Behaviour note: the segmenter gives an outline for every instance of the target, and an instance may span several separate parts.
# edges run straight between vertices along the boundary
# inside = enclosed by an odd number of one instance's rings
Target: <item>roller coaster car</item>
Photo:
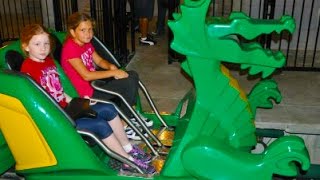
[[[139,84],[155,113],[144,113],[140,104],[134,109],[130,109],[137,118],[137,110],[155,121],[156,125],[152,133],[145,128],[150,136],[146,138],[140,133],[147,149],[155,156],[153,162],[159,173],[151,177],[145,174],[133,163],[111,151],[92,133],[76,129],[73,121],[43,89],[27,76],[13,70],[19,67],[19,61],[23,61],[19,40],[0,49],[0,78],[1,82],[0,93],[0,174],[13,166],[16,173],[27,179],[139,179],[147,178],[166,179],[272,179],[273,174],[295,177],[300,170],[307,171],[310,165],[309,155],[302,139],[295,136],[281,136],[260,153],[255,154],[250,151],[257,143],[256,129],[253,122],[256,107],[272,108],[272,104],[262,105],[255,100],[263,98],[266,91],[276,97],[279,93],[275,82],[271,80],[261,81],[247,96],[239,86],[237,82],[220,62],[223,53],[229,58],[234,59],[229,51],[217,52],[218,57],[210,57],[212,46],[205,52],[201,51],[206,49],[200,43],[206,43],[212,40],[220,40],[215,43],[206,45],[214,45],[219,48],[226,45],[235,49],[235,41],[229,41],[230,37],[223,39],[214,39],[213,35],[226,32],[234,27],[219,32],[230,24],[245,21],[237,25],[240,32],[244,28],[240,25],[263,25],[271,29],[278,25],[286,27],[292,25],[286,20],[284,24],[280,21],[253,23],[242,14],[234,14],[225,20],[203,21],[195,21],[201,24],[194,27],[198,31],[199,39],[190,40],[183,35],[190,35],[183,24],[198,18],[204,19],[210,0],[195,1],[185,0],[185,5],[181,6],[183,16],[178,14],[174,16],[176,20],[169,23],[174,33],[175,39],[171,45],[177,51],[187,56],[187,60],[182,63],[182,67],[194,80],[195,88],[191,89],[179,103],[174,114],[159,114],[143,84]],[[137,169],[136,174],[128,174],[112,169],[108,164],[111,157],[128,164]],[[57,61],[57,65],[65,91],[73,97],[78,97]],[[108,55],[107,59],[115,59],[96,37],[94,43],[98,52]],[[259,51],[252,54],[248,45],[246,57],[250,59],[251,55],[260,55],[259,61],[265,62],[266,56],[260,54],[260,49],[255,43],[254,47]],[[240,62],[259,70],[265,64],[258,62]],[[66,36],[64,32],[51,32],[60,44]],[[95,143],[88,145],[82,136],[91,138]],[[217,32],[205,38],[199,34],[207,32]],[[268,73],[273,69],[280,67],[271,65],[267,69],[261,69]],[[55,51],[55,59],[59,60],[59,44]],[[268,59],[277,61],[280,56],[272,57],[269,52]],[[137,130],[127,117],[123,116],[130,126]],[[194,42],[200,42],[199,46],[194,46]],[[200,16],[187,17],[195,14]],[[94,88],[100,88],[94,83]]]
[[[1,70],[0,76],[3,81],[1,91],[1,110],[5,115],[2,119],[11,119],[7,123],[2,123],[0,136],[1,144],[1,160],[0,172],[4,172],[15,164],[15,171],[27,178],[31,178],[30,173],[24,174],[25,170],[30,171],[29,169],[37,170],[50,167],[55,173],[60,178],[72,176],[73,177],[78,175],[68,175],[64,171],[70,170],[70,173],[77,169],[82,171],[79,175],[84,177],[93,176],[103,177],[117,175],[117,172],[107,165],[110,157],[112,157],[135,167],[137,171],[143,174],[135,165],[109,150],[93,133],[75,129],[73,120],[53,101],[49,95],[45,92],[28,76],[19,72],[22,63],[25,58],[20,48],[20,41],[16,41],[0,49],[1,60],[0,64]],[[168,153],[164,146],[171,146],[174,132],[168,130],[169,128],[166,122],[173,124],[174,120],[178,119],[178,111],[172,114],[164,114],[160,116],[147,91],[140,81],[140,87],[145,94],[156,113],[143,114],[148,117],[153,118],[159,117],[161,119],[154,123],[157,128],[152,130],[146,129],[151,135],[149,140],[136,129],[146,143],[142,146],[149,149],[158,158],[154,158],[154,162],[159,172],[162,167],[164,154]],[[77,97],[78,95],[61,68],[59,61],[55,61],[65,91],[73,97]],[[119,64],[111,53],[102,44],[95,36],[93,42],[99,54],[119,65]],[[53,55],[55,59],[59,58],[61,48],[61,44],[66,36],[66,32],[52,32],[52,37],[57,41]],[[143,111],[139,100],[135,111],[129,106],[135,116],[139,118],[136,111]],[[86,144],[88,137],[92,139],[93,145],[89,146],[91,154],[83,155],[89,152]],[[59,154],[69,156],[64,161],[57,161]],[[129,125],[136,128],[121,111],[117,108]],[[77,144],[74,149],[67,149],[66,143],[73,147],[73,141]],[[116,96],[125,101],[121,95],[106,91],[106,93],[112,93]],[[79,149],[79,143],[88,150]],[[17,90],[16,84],[24,88]],[[59,174],[56,168],[61,168],[61,174]],[[84,171],[83,169],[87,169],[87,175],[83,175]],[[58,141],[59,139],[59,145],[51,145]],[[113,103],[95,99],[104,103]],[[151,138],[155,139],[153,143],[149,142]],[[62,131],[70,131],[70,126],[72,132],[66,133]],[[94,81],[93,86],[99,88]],[[72,143],[67,140],[70,136]],[[80,141],[73,140],[80,137]],[[55,151],[62,151],[56,155]],[[51,123],[56,117],[57,121]],[[106,168],[102,171],[100,166]],[[88,158],[80,158],[80,163],[78,157],[84,157]],[[77,164],[73,168],[71,164]],[[62,162],[66,163],[64,168]],[[154,146],[160,147],[157,150]],[[20,126],[15,126],[17,122]],[[58,131],[53,130],[58,127]],[[154,136],[157,132],[158,137]],[[44,178],[43,173],[40,177]],[[82,139],[84,136],[86,141]],[[84,166],[92,166],[87,168]]]

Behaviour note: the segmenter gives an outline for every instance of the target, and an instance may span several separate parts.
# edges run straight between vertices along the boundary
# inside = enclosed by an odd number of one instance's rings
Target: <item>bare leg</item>
[[[141,38],[145,38],[147,37],[148,29],[148,18],[140,18],[139,21],[139,25],[141,34]]]
[[[118,140],[122,146],[124,146],[128,144],[130,144],[130,143],[124,130],[122,122],[119,116],[116,116],[113,120],[109,121],[108,122],[112,129],[114,133],[113,133],[114,135]]]
[[[114,134],[111,134],[111,135],[104,139],[102,139],[102,140],[106,146],[112,150],[113,151],[129,159],[130,157],[125,151],[122,146],[119,142],[117,138],[116,138]]]

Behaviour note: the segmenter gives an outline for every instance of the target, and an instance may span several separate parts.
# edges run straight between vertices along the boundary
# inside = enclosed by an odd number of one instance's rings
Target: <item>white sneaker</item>
[[[153,126],[153,121],[152,120],[145,117],[141,114],[139,113],[140,118],[144,121],[145,125],[149,128]],[[140,126],[140,125],[135,118],[132,118],[130,119],[135,125]]]
[[[156,43],[157,42],[149,37],[141,38],[140,36],[139,40],[139,44],[142,45],[147,45],[152,46],[156,44]]]
[[[131,127],[127,126],[125,127],[124,128],[124,129],[128,139],[134,140],[138,141],[142,139],[141,138]],[[145,135],[143,136],[148,137],[148,134],[146,133],[143,134]]]

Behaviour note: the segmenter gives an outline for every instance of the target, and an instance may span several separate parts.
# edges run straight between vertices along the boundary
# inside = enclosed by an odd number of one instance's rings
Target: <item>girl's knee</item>
[[[128,74],[129,72],[129,76],[127,80],[127,86],[128,86],[132,89],[137,89],[139,85],[139,75],[134,71],[129,71]]]
[[[118,117],[118,113],[114,106],[113,105],[109,108],[107,108],[102,111],[101,114],[98,115],[100,116],[104,119],[108,121],[113,120],[117,115]]]
[[[105,121],[104,121],[103,125],[102,122],[97,129],[98,129],[97,135],[98,135],[100,139],[104,139],[111,135],[113,132],[113,131],[109,124]]]
[[[76,120],[76,122],[77,128],[81,129],[85,129],[95,134],[100,138],[102,139],[107,137],[113,133],[112,129],[109,124],[108,122],[107,122],[103,119],[97,119],[84,118]]]
[[[132,78],[132,79],[139,80],[139,76],[137,72],[133,71],[128,71],[126,72],[130,75],[128,76]]]
[[[98,117],[103,119],[109,121],[115,118],[118,114],[118,112],[114,106],[115,105],[109,104],[97,104],[99,105],[95,105],[94,110],[98,113]]]

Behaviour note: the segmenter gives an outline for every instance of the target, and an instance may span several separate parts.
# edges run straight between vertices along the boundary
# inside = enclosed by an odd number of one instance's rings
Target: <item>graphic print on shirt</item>
[[[95,71],[95,68],[94,67],[92,53],[93,55],[93,50],[92,48],[88,48],[87,51],[85,51],[82,55],[81,53],[81,57],[82,61],[89,71]]]
[[[60,82],[58,73],[56,68],[54,67],[48,67],[41,71],[42,73],[42,75],[40,79],[41,86],[44,87],[57,102],[61,102],[65,97],[63,93],[63,87],[62,87]]]

